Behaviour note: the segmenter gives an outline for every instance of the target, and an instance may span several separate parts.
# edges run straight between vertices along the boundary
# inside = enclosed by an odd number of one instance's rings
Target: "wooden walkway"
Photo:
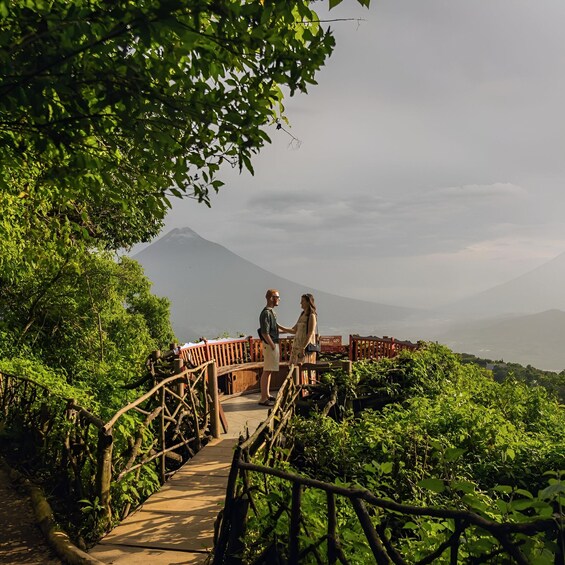
[[[266,418],[268,409],[258,405],[259,395],[253,394],[228,398],[222,404],[228,423],[229,431],[219,439],[213,440],[192,459],[188,462],[136,511],[127,518],[89,551],[90,555],[105,564],[128,565],[146,564],[159,565],[206,564],[213,542],[214,521],[224,502],[228,475],[237,438],[247,427],[251,435],[260,423]]]

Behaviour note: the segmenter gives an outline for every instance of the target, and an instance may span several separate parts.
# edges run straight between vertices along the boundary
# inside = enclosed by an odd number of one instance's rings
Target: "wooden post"
[[[174,363],[173,365],[175,374],[181,374],[184,369],[184,359],[180,357],[174,359]],[[184,398],[185,392],[185,383],[179,381],[177,385],[177,394],[182,398]]]
[[[112,459],[113,443],[112,430],[106,431],[106,428],[101,428],[98,435],[97,458],[96,491],[98,495],[100,505],[104,508],[101,518],[102,526],[105,527],[109,523],[111,518],[110,495],[110,488],[112,476]]]
[[[300,385],[300,367],[296,365],[293,368],[293,380],[295,385],[298,386]]]
[[[215,540],[215,547],[213,565],[220,565],[229,561],[230,556],[228,547],[230,532],[233,526],[231,522],[233,515],[232,509],[235,502],[237,483],[237,479],[239,472],[239,464],[242,458],[242,452],[241,445],[244,439],[240,436],[239,442],[235,449],[229,473],[224,504],[223,516],[221,520],[218,534]]]
[[[217,376],[217,368],[216,361],[214,361],[207,367],[207,378],[208,390],[212,400],[211,407],[211,431],[213,438],[220,438],[221,431],[220,430],[220,407],[218,391]]]
[[[166,475],[165,471],[166,471],[165,465],[166,463],[166,459],[164,451],[166,447],[165,432],[165,403],[166,399],[165,392],[165,388],[166,387],[162,386],[160,392],[160,402],[161,406],[159,427],[160,429],[160,446],[162,453],[160,457],[160,476],[161,484],[165,484]]]
[[[248,336],[249,357],[250,362],[256,362],[255,349],[253,346],[253,338],[252,336]]]
[[[362,500],[356,497],[351,498],[351,502],[363,529],[367,540],[375,558],[376,565],[388,565],[392,562],[383,546],[379,537],[376,532]]]
[[[153,385],[154,387],[157,383],[157,379],[156,375],[155,366],[157,362],[161,357],[161,350],[154,350],[147,359],[146,366],[151,376]]]

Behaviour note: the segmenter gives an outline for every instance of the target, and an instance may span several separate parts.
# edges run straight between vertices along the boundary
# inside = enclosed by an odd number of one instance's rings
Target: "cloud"
[[[439,197],[456,198],[490,198],[505,197],[509,196],[514,197],[520,197],[528,194],[522,187],[509,183],[495,183],[488,185],[468,185],[452,187],[448,187],[439,189],[435,192]]]
[[[445,187],[397,196],[382,196],[373,192],[354,192],[322,200],[313,195],[293,192],[273,193],[250,201],[244,220],[246,225],[254,225],[261,233],[277,231],[284,232],[289,240],[303,239],[320,248],[319,252],[335,255],[370,254],[374,257],[395,255],[412,256],[438,252],[456,252],[484,239],[489,233],[499,237],[504,233],[512,234],[523,217],[518,201],[529,197],[526,189],[511,183],[494,183],[489,185],[469,185]],[[327,250],[322,249],[330,234],[339,234],[340,247],[333,245]]]

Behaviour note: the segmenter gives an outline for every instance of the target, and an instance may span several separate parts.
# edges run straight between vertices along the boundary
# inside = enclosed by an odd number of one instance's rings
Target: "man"
[[[279,305],[280,298],[280,294],[278,290],[274,289],[269,289],[266,293],[267,304],[261,312],[259,318],[260,326],[259,331],[263,341],[264,361],[264,366],[260,381],[261,392],[260,405],[269,406],[274,405],[274,397],[269,394],[270,382],[272,373],[279,371],[279,330],[283,332],[288,332],[288,328],[278,325],[274,308]]]

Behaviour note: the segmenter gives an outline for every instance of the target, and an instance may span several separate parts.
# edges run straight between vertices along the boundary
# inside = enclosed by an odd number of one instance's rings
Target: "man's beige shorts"
[[[279,344],[275,342],[275,350],[271,349],[270,345],[266,343],[263,343],[264,367],[264,371],[279,371]]]

